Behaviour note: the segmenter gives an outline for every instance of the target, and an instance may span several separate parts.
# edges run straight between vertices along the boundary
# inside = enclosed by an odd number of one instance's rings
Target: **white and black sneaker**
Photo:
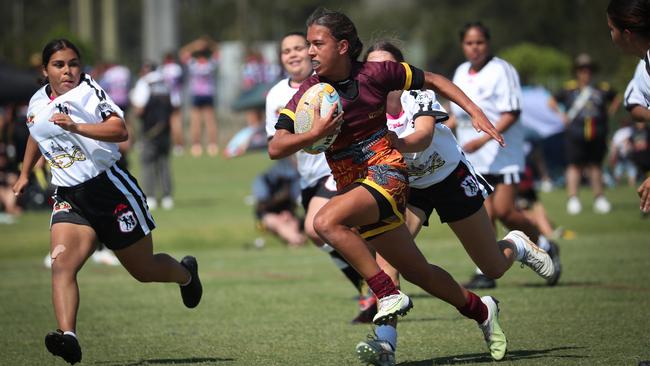
[[[535,245],[522,231],[512,230],[503,238],[514,243],[520,240],[524,242],[525,250],[521,263],[531,268],[536,273],[548,281],[550,279],[554,276],[555,271],[552,259],[547,252]]]

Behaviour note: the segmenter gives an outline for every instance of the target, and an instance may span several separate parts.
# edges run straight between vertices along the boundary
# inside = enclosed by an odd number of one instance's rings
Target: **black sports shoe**
[[[71,335],[66,335],[60,330],[48,333],[45,338],[45,345],[49,352],[56,356],[61,356],[67,363],[74,364],[81,361],[82,357],[82,352],[79,344],[76,338]]]
[[[558,245],[554,241],[549,241],[550,247],[547,252],[551,258],[553,263],[554,269],[554,275],[547,279],[547,285],[552,286],[556,285],[559,280],[561,273],[560,250]]]
[[[198,271],[198,265],[195,257],[191,256],[185,256],[180,263],[189,271],[191,275],[191,279],[189,284],[180,287],[182,297],[184,305],[189,308],[193,308],[197,306],[201,300],[202,294],[202,286],[199,278]]]
[[[377,312],[377,304],[375,301],[372,305],[368,306],[368,308],[361,310],[357,316],[353,319],[352,318],[351,324],[367,324],[372,323],[373,319]]]
[[[496,281],[488,277],[483,274],[475,274],[470,280],[470,281],[462,285],[467,289],[490,289],[496,287]]]

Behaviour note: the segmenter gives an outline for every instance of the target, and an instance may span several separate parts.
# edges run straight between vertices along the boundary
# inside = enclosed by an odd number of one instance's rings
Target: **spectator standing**
[[[555,97],[555,101],[564,107],[564,120],[566,125],[565,140],[565,150],[567,163],[566,174],[566,186],[568,198],[566,209],[569,214],[574,215],[579,214],[582,210],[582,205],[578,193],[583,171],[587,171],[594,198],[593,208],[596,213],[605,214],[610,212],[611,205],[604,195],[604,190],[602,165],[607,149],[608,115],[612,115],[621,103],[615,92],[606,82],[594,83],[593,76],[597,67],[589,55],[582,53],[575,58],[573,67],[576,79],[566,82],[564,88]]]
[[[152,211],[158,207],[158,200],[160,196],[160,206],[164,209],[173,209],[174,202],[172,196],[172,182],[170,162],[170,123],[173,110],[169,88],[160,69],[151,63],[145,63],[142,68],[140,78],[137,82],[131,94],[131,102],[135,110],[135,114],[141,118],[141,135],[142,148],[141,155],[142,185],[147,198],[147,203]]]
[[[187,67],[189,82],[189,87],[192,103],[190,118],[191,153],[195,158],[203,154],[201,124],[203,123],[207,137],[207,151],[209,156],[215,156],[219,153],[218,140],[217,119],[214,105],[215,101],[215,74],[218,64],[219,55],[217,43],[206,35],[182,47],[179,52],[180,61]]]
[[[173,53],[169,53],[165,55],[161,69],[165,81],[169,89],[172,107],[171,124],[171,131],[173,147],[173,151],[175,155],[182,155],[184,152],[185,139],[184,134],[184,128],[181,108],[183,100],[183,69],[176,61]]]

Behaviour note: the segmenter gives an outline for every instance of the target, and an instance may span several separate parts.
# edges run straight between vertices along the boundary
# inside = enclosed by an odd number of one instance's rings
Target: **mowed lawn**
[[[108,267],[89,262],[80,273],[81,302],[77,330],[83,350],[83,364],[108,366],[127,365],[358,365],[353,348],[370,333],[371,326],[349,325],[357,307],[352,288],[324,253],[311,246],[290,250],[268,236],[264,248],[256,249],[252,241],[261,234],[255,230],[251,206],[245,205],[253,176],[271,164],[263,152],[232,160],[182,157],[174,158],[176,206],[172,211],[153,211],[158,227],[154,232],[155,248],[180,258],[188,253],[197,256],[204,287],[203,301],[194,311],[184,308],[176,284],[141,284],[131,278],[122,267]],[[635,365],[650,358],[650,220],[639,217],[637,196],[631,188],[618,188],[607,192],[615,208],[609,216],[591,213],[590,194],[585,188],[582,193],[584,213],[572,218],[565,213],[563,190],[541,195],[554,222],[578,233],[573,240],[560,240],[564,271],[558,287],[549,288],[529,270],[515,265],[492,291],[479,291],[480,295],[491,294],[501,301],[501,324],[509,339],[508,353],[502,364],[523,365]],[[48,225],[49,211],[28,212],[14,225],[0,225],[0,365],[64,365],[63,361],[48,354],[42,341],[46,333],[56,328],[50,297],[50,275],[42,264],[49,247]],[[491,364],[482,336],[474,321],[464,319],[454,308],[429,296],[411,284],[403,284],[404,291],[412,296],[415,307],[401,323],[397,359],[399,365]],[[444,267],[461,282],[467,280],[474,267],[449,229],[434,218],[432,227],[424,229],[417,241],[431,262]]]

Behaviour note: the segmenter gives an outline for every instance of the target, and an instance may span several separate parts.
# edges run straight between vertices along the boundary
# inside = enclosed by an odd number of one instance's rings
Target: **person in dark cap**
[[[565,83],[564,87],[555,97],[553,103],[558,102],[563,108],[564,120],[566,127],[565,135],[566,139],[565,151],[567,163],[566,176],[566,184],[568,197],[567,206],[567,212],[572,215],[576,215],[582,211],[582,205],[578,196],[578,191],[583,171],[586,172],[589,178],[594,196],[593,208],[596,213],[605,214],[611,210],[611,205],[604,195],[602,172],[601,166],[607,150],[608,115],[614,114],[620,104],[620,99],[607,82],[593,83],[593,76],[598,69],[589,54],[581,53],[575,58],[573,68],[576,78]]]

